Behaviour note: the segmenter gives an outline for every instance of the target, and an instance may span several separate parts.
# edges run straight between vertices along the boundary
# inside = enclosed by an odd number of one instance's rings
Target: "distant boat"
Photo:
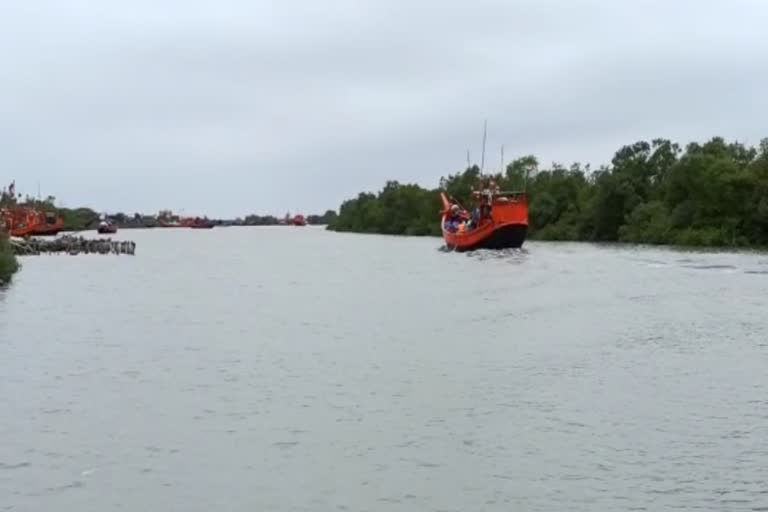
[[[194,217],[196,218],[185,219],[182,221],[182,225],[189,228],[196,229],[210,229],[214,227],[214,223],[206,218]]]
[[[295,226],[306,226],[307,222],[304,216],[299,214],[299,215],[294,216],[292,220],[292,224]]]
[[[106,220],[102,220],[97,229],[98,234],[116,234],[118,229],[116,225]]]
[[[163,219],[162,220],[158,220],[158,225],[159,227],[168,228],[179,228],[184,227],[179,221],[171,219],[172,220]]]

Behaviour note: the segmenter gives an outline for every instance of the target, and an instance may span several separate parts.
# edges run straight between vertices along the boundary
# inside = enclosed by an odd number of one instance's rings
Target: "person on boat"
[[[464,213],[459,205],[454,203],[450,206],[449,215],[446,222],[446,229],[452,232],[456,232],[459,231],[461,225],[467,220],[467,216]]]
[[[497,187],[493,179],[489,179],[486,187],[483,192],[483,195],[481,205],[481,213],[484,218],[491,218],[491,213],[494,200],[495,191]]]
[[[491,191],[491,181],[488,177],[488,179],[483,179],[481,183],[481,197],[487,199],[490,197]]]
[[[490,180],[489,189],[489,201],[492,202],[494,198],[494,196],[498,195],[500,193],[500,189],[499,185],[495,182],[496,181],[492,179]]]
[[[472,209],[471,216],[469,222],[470,228],[473,228],[479,225],[480,217],[480,210],[478,206],[476,206]]]
[[[473,213],[477,218],[477,223],[480,224],[486,219],[490,217],[490,195],[488,187],[484,187],[474,193],[477,206],[474,209]]]

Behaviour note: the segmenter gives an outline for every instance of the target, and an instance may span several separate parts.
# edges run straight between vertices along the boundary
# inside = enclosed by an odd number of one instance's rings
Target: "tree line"
[[[531,238],[547,240],[644,243],[696,246],[768,246],[768,138],[754,147],[716,137],[704,143],[692,142],[684,147],[665,139],[637,142],[619,149],[609,164],[596,169],[577,163],[567,166],[553,164],[543,170],[534,156],[518,158],[507,165],[503,173],[488,174],[505,190],[526,190],[529,194],[529,229]],[[328,226],[331,230],[370,233],[417,235],[440,235],[439,214],[441,207],[439,194],[442,190],[466,205],[470,202],[472,189],[482,177],[478,166],[473,166],[443,178],[434,190],[390,180],[379,193],[362,193],[342,204],[337,218]]]
[[[52,212],[62,218],[64,231],[85,231],[97,228],[103,217],[122,229],[159,227],[158,215],[148,215],[139,213],[129,214],[121,212],[102,215],[93,209],[85,207],[69,208],[58,206],[55,196],[49,196],[44,199],[39,199],[29,196],[12,197],[3,191],[0,195],[0,209],[21,206],[47,212]],[[259,215],[251,214],[241,218],[231,219],[211,219],[215,225],[244,226],[257,226],[278,225],[282,219],[272,215]],[[313,214],[306,217],[307,223],[315,225],[327,225],[335,219],[337,213],[331,209],[322,214]]]

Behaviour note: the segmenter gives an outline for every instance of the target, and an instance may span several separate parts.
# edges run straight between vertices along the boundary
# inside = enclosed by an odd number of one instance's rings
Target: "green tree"
[[[558,240],[619,241],[636,243],[739,246],[750,245],[768,245],[768,139],[764,139],[757,148],[715,137],[703,143],[693,142],[684,147],[665,139],[636,142],[622,147],[614,154],[610,165],[592,171],[590,167],[577,164],[566,167],[555,164],[543,170],[534,156],[525,156],[512,161],[501,175],[492,175],[504,189],[513,190],[525,187],[529,194],[529,234],[534,238]],[[437,211],[440,207],[439,191],[466,205],[471,199],[471,192],[481,178],[479,168],[474,166],[442,178],[436,191],[390,181],[378,194],[364,194],[344,203],[330,229],[395,234],[440,234]]]

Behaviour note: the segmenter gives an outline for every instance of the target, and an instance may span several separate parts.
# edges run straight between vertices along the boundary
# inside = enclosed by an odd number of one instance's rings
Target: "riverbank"
[[[89,207],[68,208],[57,206],[55,197],[51,196],[42,201],[28,196],[23,200],[18,200],[4,192],[0,196],[0,209],[26,209],[51,214],[61,219],[61,232],[79,232],[97,229],[102,220],[106,220],[113,224],[119,229],[147,229],[160,227],[164,223],[179,223],[183,221],[182,217],[168,210],[162,211],[157,214],[146,214],[136,213],[129,215],[121,212],[102,214]],[[291,218],[285,217],[279,218],[272,215],[260,215],[250,214],[245,216],[232,219],[216,218],[210,218],[206,216],[194,216],[187,219],[200,219],[215,226],[260,226],[279,225],[293,222]],[[323,214],[310,214],[305,217],[306,222],[311,225],[326,225],[336,218],[336,211],[328,210]]]
[[[8,283],[11,279],[14,273],[18,271],[19,265],[9,243],[9,239],[5,233],[0,233],[0,285]]]
[[[577,163],[567,167],[556,164],[542,170],[533,155],[515,159],[501,172],[485,172],[483,176],[493,178],[505,191],[526,189],[529,194],[529,239],[556,241],[615,242],[695,247],[768,247],[768,138],[755,148],[716,137],[702,144],[694,142],[683,147],[668,140],[641,141],[619,148],[608,165],[595,170]],[[441,207],[439,192],[444,191],[465,205],[470,203],[472,187],[477,185],[481,176],[480,169],[474,166],[441,179],[437,189],[390,181],[377,193],[362,193],[342,204],[337,218],[327,226],[330,230],[351,232],[410,235],[440,235],[439,214]]]

